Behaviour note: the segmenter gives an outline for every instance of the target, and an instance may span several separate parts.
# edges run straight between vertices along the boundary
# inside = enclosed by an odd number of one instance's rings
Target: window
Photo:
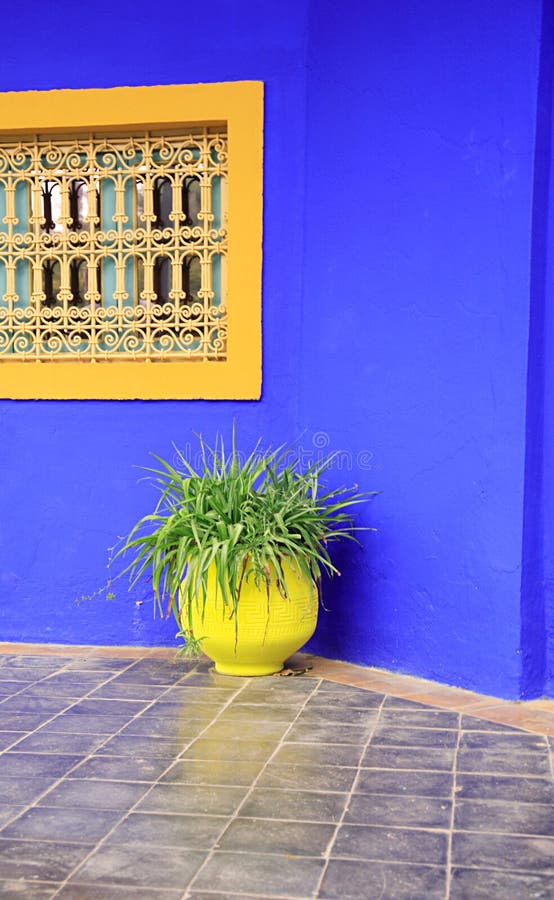
[[[0,395],[11,397],[230,397],[258,397],[260,389],[261,159],[262,85],[246,82],[240,83],[0,95]]]

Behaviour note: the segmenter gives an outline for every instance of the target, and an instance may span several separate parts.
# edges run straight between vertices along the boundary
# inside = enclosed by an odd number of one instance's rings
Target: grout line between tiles
[[[350,803],[361,774],[361,764],[364,758],[365,753],[371,742],[380,719],[382,710],[386,700],[387,695],[384,693],[374,721],[367,740],[364,745],[358,762],[357,773],[353,781],[340,818],[329,841],[324,854],[324,865],[316,888],[313,897],[319,897],[323,882],[328,868],[332,850],[346,814],[349,809]]]
[[[75,700],[62,710],[43,722],[33,730],[28,733],[23,737],[19,737],[15,742],[2,750],[2,754],[7,753],[9,751],[24,752],[26,751],[16,751],[18,743],[40,732],[43,727],[55,721],[57,717],[65,713],[84,699],[97,688],[106,684],[118,675],[130,668],[132,664],[114,672],[112,676],[106,679],[88,692]],[[39,803],[41,799],[61,783],[69,774],[73,770],[94,754],[91,753],[73,766],[50,785],[45,791],[34,798],[32,803],[27,804],[15,814],[15,816],[2,823],[0,830],[0,841],[1,839],[1,831],[15,820]],[[41,679],[39,679],[33,684],[39,684],[53,675],[58,674],[63,671],[64,665],[60,669],[53,672]],[[103,746],[113,735],[108,735],[105,739],[99,746]],[[95,754],[99,748],[96,748],[94,751]],[[53,754],[56,755],[65,755],[63,754]],[[66,754],[69,755],[78,755],[76,754]]]
[[[122,811],[122,815],[105,835],[94,846],[91,850],[69,873],[51,899],[53,900],[67,883],[101,846],[103,846],[116,829],[121,825],[144,799],[149,795],[155,786],[161,783],[161,779],[172,767],[176,761],[176,757],[172,757],[165,769],[158,776],[156,780],[150,784],[150,788],[126,810]],[[230,697],[227,702],[223,704],[216,716],[209,720],[204,728],[184,745],[177,758],[180,758],[185,751],[210,728],[223,712],[246,687],[246,683],[235,691],[229,690]],[[150,706],[159,700],[166,692],[179,685],[178,683],[168,686],[167,690],[158,697],[151,701],[142,713]],[[122,726],[120,730],[109,737],[107,741],[120,732],[126,726]]]
[[[240,812],[252,793],[266,769],[285,742],[287,736],[301,714],[304,710],[309,700],[316,692],[322,680],[318,680],[315,684],[313,690],[306,694],[304,701],[298,708],[296,714],[279,740],[275,742],[275,746],[273,751],[265,762],[257,776],[252,782],[241,802],[233,814],[227,817],[228,820],[225,826],[214,841],[212,847],[203,863],[194,874],[189,883],[183,897],[188,898],[190,889],[193,887],[194,882],[219,848],[218,846],[219,842],[229,827],[236,818],[240,816]]]
[[[445,900],[449,899],[451,890],[453,837],[457,794],[457,758],[462,735],[461,720],[461,712],[458,715],[458,729],[457,740],[454,752],[452,767],[453,776],[451,798],[451,807],[450,826],[448,830],[447,847],[446,877]]]
[[[554,700],[513,701],[479,694],[457,687],[434,682],[408,675],[321,658],[306,652],[300,652],[293,657],[299,666],[309,663],[313,666],[307,677],[351,686],[425,704],[430,707],[463,713],[533,733],[554,734]],[[142,659],[170,659],[176,657],[176,649],[169,647],[120,647],[116,646],[24,644],[0,642],[0,654],[45,656],[60,655],[77,657],[85,655],[95,659],[106,658],[128,658],[134,661]]]

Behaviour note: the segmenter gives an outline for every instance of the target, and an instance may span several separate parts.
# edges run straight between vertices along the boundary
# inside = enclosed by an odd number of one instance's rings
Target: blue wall
[[[148,402],[0,402],[2,477],[0,493],[0,640],[156,644],[173,642],[174,625],[153,620],[145,592],[75,603],[104,583],[105,548],[150,506],[152,494],[133,466],[148,463],[148,452],[170,453],[172,439],[184,446],[195,429],[209,437],[236,419],[245,447],[259,435],[276,443],[304,432],[303,448],[313,454],[325,447],[342,451],[336,479],[383,492],[360,520],[380,528],[358,548],[336,548],[345,574],[326,588],[327,607],[310,647],[324,655],[411,673],[503,696],[534,695],[553,685],[554,641],[542,577],[537,576],[537,535],[542,539],[546,494],[536,486],[553,484],[542,454],[527,452],[538,425],[554,439],[543,414],[546,367],[536,313],[548,309],[545,238],[549,215],[539,186],[551,183],[538,149],[550,141],[548,15],[540,64],[541,6],[539,0],[372,3],[215,1],[205,22],[186,20],[186,8],[173,6],[171,28],[157,24],[145,0],[137,0],[128,13],[99,2],[83,28],[77,8],[64,0],[56,4],[40,34],[23,28],[14,9],[2,12],[11,47],[0,60],[0,90],[254,79],[266,82],[264,257],[264,388],[260,403]],[[543,360],[527,370],[530,296],[534,312],[530,358]],[[54,48],[45,65],[43,46]]]
[[[311,427],[329,427],[335,442],[373,449],[376,469],[371,479],[384,491],[374,508],[381,534],[358,563],[357,578],[343,581],[333,599],[340,611],[323,622],[313,647],[362,662],[403,670],[505,696],[517,696],[521,674],[520,607],[531,230],[540,3],[499,3],[415,3],[354,5],[359,15],[345,16],[344,6],[320,0],[310,22],[307,154],[305,316],[307,321],[301,385],[302,417]],[[348,607],[353,601],[365,626],[354,630]]]

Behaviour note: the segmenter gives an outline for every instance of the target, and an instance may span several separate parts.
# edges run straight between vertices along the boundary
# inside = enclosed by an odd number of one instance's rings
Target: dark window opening
[[[80,180],[75,180],[70,182],[69,189],[69,210],[70,218],[69,227],[74,231],[82,230],[84,223],[84,217],[83,212],[84,200],[86,196],[86,185],[84,181]]]
[[[182,208],[185,215],[185,226],[194,227],[200,223],[198,217],[201,206],[201,199],[200,182],[198,178],[193,176],[184,178],[182,189]]]
[[[48,259],[44,261],[42,268],[43,282],[43,291],[45,295],[43,302],[44,306],[52,307],[57,303],[58,295],[60,288],[60,263],[56,260]]]
[[[153,275],[153,288],[157,298],[156,303],[163,304],[169,302],[169,295],[171,288],[171,261],[169,257],[165,256],[158,256],[155,261]]]
[[[155,218],[154,224],[154,228],[162,229],[174,226],[169,217],[173,207],[172,188],[170,179],[166,177],[160,177],[154,182],[153,191],[153,210]]]
[[[53,191],[57,188],[59,192],[59,184],[55,181],[46,181],[42,183],[41,190],[43,206],[43,217],[45,221],[41,228],[48,233],[52,231],[56,228],[56,223],[53,218],[53,206],[52,202],[53,196]]]
[[[85,302],[85,293],[87,290],[87,271],[85,258],[76,258],[70,261],[70,288],[72,295],[72,299],[70,302],[72,306],[82,306]]]

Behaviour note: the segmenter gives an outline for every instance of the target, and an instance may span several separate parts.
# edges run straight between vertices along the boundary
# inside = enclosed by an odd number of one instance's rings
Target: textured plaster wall
[[[205,21],[174,4],[170,28],[162,25],[144,0],[123,11],[105,2],[97,3],[84,28],[77,7],[63,0],[44,17],[36,4],[41,30],[25,28],[13,6],[3,12],[4,32],[12,36],[0,62],[0,90],[253,79],[266,81],[264,256],[264,388],[260,403],[207,402],[0,402],[0,640],[102,643],[173,643],[174,625],[153,621],[145,591],[75,603],[77,597],[93,593],[104,581],[105,548],[150,506],[152,493],[132,465],[147,463],[149,451],[168,454],[173,440],[185,445],[194,429],[210,436],[236,419],[244,446],[260,435],[274,443],[304,433],[300,444],[311,455],[324,448],[341,450],[336,479],[383,492],[359,520],[380,530],[362,537],[363,548],[338,547],[336,557],[345,574],[325,591],[327,607],[310,647],[325,655],[409,672],[504,696],[539,692],[547,680],[549,647],[547,605],[528,552],[545,504],[533,486],[534,457],[526,459],[527,371],[530,283],[539,284],[536,249],[548,218],[537,213],[534,152],[541,18],[540,1],[366,3],[215,1]],[[529,589],[521,593],[524,508],[526,512],[526,559],[541,619],[531,610]],[[541,367],[529,373],[531,406],[542,423]],[[535,302],[545,309],[546,288]]]
[[[0,90],[106,87],[129,84],[208,82],[249,79],[266,82],[264,320],[265,389],[261,403],[203,402],[0,402],[0,640],[139,644],[174,643],[174,622],[153,622],[151,601],[142,590],[129,597],[122,583],[115,587],[115,601],[99,597],[77,604],[75,599],[92,594],[105,583],[107,548],[151,507],[156,497],[133,466],[150,464],[149,452],[170,456],[173,441],[184,447],[200,431],[212,439],[218,428],[229,434],[234,419],[246,447],[259,437],[275,443],[297,434],[299,336],[305,130],[305,58],[307,14],[306,4],[284,0],[268,5],[249,0],[233,3],[215,0],[204,18],[185,4],[172,4],[169,24],[155,15],[151,3],[140,0],[125,8],[106,2],[95,3],[83,22],[82,9],[64,0],[51,5],[45,17],[43,4],[32,2],[23,15],[12,7],[2,12],[3,33],[10,34],[9,48],[0,56]],[[40,25],[36,30],[22,26],[34,16]]]
[[[322,621],[313,649],[509,696],[517,696],[521,671],[520,608],[527,357],[535,121],[540,4],[527,2],[446,4],[438,2],[347,4],[352,14],[330,0],[312,6],[308,78],[307,185],[301,418],[310,426],[328,428],[335,444],[374,453],[373,483],[383,491],[374,508],[380,532],[332,597],[333,614]]]
[[[554,77],[554,3],[550,0],[543,4],[542,36],[537,95],[537,114],[534,199],[532,231],[530,340],[529,345],[527,442],[526,457],[526,490],[522,592],[522,647],[523,657],[522,696],[534,696],[542,690],[554,697],[554,310],[552,242],[554,231],[554,187],[552,176]]]

